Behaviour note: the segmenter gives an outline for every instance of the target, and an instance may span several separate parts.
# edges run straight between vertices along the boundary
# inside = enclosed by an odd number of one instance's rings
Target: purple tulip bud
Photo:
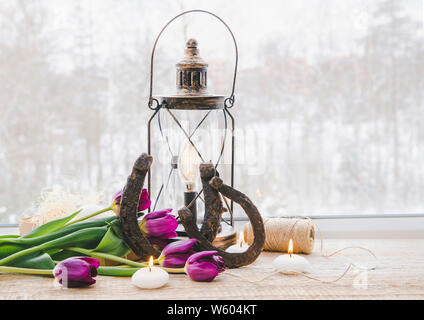
[[[170,239],[172,238],[167,239],[164,239],[160,237],[148,236],[147,237],[148,241],[156,248],[160,251],[161,251],[169,244],[175,241],[175,239]]]
[[[143,189],[140,196],[139,200],[138,211],[142,211],[150,207],[151,203],[151,199],[150,201],[149,196],[147,189]],[[122,196],[123,189],[114,194],[112,204],[111,206],[114,212],[118,215],[119,215],[120,207],[120,203]]]
[[[192,280],[196,281],[209,282],[213,280],[219,273],[225,270],[225,265],[223,261],[222,257],[217,255],[218,251],[204,251],[193,254],[189,257],[187,261],[185,266],[185,270]]]
[[[167,209],[160,211],[152,212],[144,216],[144,217],[140,224],[140,228],[144,235],[148,237],[158,237],[164,239],[172,238],[177,236],[177,233],[175,231],[178,226],[178,222],[174,216],[169,214],[173,209]]]
[[[80,287],[85,287],[93,284],[97,281],[93,277],[97,276],[97,269],[99,266],[99,261],[96,259],[88,257],[72,257],[62,261],[57,264],[53,270],[53,273],[55,277],[62,286],[71,288]]]
[[[198,239],[186,239],[182,240],[176,241],[169,244],[163,249],[160,257],[159,258],[159,262],[161,266],[168,268],[183,268],[185,265],[188,258],[196,252],[192,248],[195,243]]]

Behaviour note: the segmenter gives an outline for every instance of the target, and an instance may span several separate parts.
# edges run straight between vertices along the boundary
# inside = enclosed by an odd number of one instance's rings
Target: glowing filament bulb
[[[192,191],[194,187],[197,178],[199,174],[199,164],[200,166],[199,156],[194,148],[190,142],[187,142],[184,146],[179,156],[178,163],[179,170],[181,177],[185,183],[188,191]]]

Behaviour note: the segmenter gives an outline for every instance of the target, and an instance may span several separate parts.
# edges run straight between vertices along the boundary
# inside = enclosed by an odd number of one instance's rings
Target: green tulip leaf
[[[26,239],[29,238],[37,237],[43,235],[54,232],[62,228],[71,220],[77,215],[81,212],[82,208],[76,212],[68,216],[63,218],[50,221],[40,226],[29,233],[21,237]]]
[[[54,261],[62,261],[71,257],[77,257],[86,256],[86,255],[76,252],[68,250],[64,249],[66,250],[61,250],[58,252],[52,254],[51,256]]]
[[[2,244],[9,243],[23,245],[27,247],[30,247],[42,244],[65,236],[79,230],[85,229],[93,227],[98,227],[105,226],[110,222],[117,219],[116,217],[109,217],[105,219],[99,219],[88,222],[85,222],[73,224],[56,231],[35,237],[29,238],[0,238],[0,247]]]
[[[96,247],[103,238],[109,228],[105,226],[103,227],[98,227],[83,229],[64,236],[33,247],[27,248],[15,244],[11,245],[6,244],[0,245],[0,253],[5,254],[5,257],[0,258],[0,265],[9,265],[11,261],[23,256],[37,252],[45,252],[54,249],[63,249],[69,247],[78,246],[89,249]],[[17,248],[19,252],[15,252]],[[14,252],[10,255],[10,251]]]
[[[18,252],[26,248],[25,246],[16,244],[1,244],[0,247],[0,259],[2,259],[10,255]]]
[[[121,225],[119,219],[115,220],[114,220],[107,223],[113,230],[116,236],[117,236],[122,239],[124,238],[123,231],[122,233]]]
[[[121,257],[126,255],[130,252],[130,248],[123,239],[122,233],[120,228],[118,224],[114,222],[110,223],[110,227],[97,247],[91,251],[97,252],[101,252]]]
[[[21,257],[14,260],[9,263],[10,266],[25,268],[38,269],[52,269],[56,266],[55,265],[52,259],[48,254],[41,252],[37,252],[35,253],[26,255]]]
[[[1,237],[0,235],[0,239],[15,239],[21,237],[18,235],[2,235]]]
[[[62,249],[51,249],[47,250],[44,250],[44,252],[51,256],[62,251]]]
[[[54,249],[62,249],[75,246],[90,249],[96,247],[104,237],[108,229],[107,225],[103,227],[95,227],[83,229],[74,232],[70,234],[64,236],[44,243],[36,247],[34,247],[44,251]]]

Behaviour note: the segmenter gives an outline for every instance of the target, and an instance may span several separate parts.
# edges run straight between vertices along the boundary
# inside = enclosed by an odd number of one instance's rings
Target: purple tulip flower
[[[150,214],[145,215],[143,219],[139,225],[141,230],[146,237],[156,237],[164,239],[172,238],[177,236],[176,230],[178,226],[178,222],[174,216],[168,213],[172,212],[172,209],[168,209],[164,210],[148,213]]]
[[[172,238],[166,239],[164,239],[160,237],[148,236],[146,237],[148,240],[157,250],[161,251],[169,244],[177,240],[174,239],[170,239]]]
[[[81,287],[85,287],[93,284],[97,281],[93,277],[97,276],[97,269],[99,266],[99,261],[96,259],[88,257],[72,257],[62,261],[57,264],[53,270],[53,273],[55,277],[62,286],[72,288]]]
[[[149,199],[149,195],[147,191],[147,189],[142,189],[142,191],[139,200],[138,211],[142,211],[150,207],[151,205],[151,200]],[[112,207],[115,214],[119,215],[120,207],[120,203],[122,196],[122,194],[123,190],[119,190],[121,191],[116,192],[113,197],[113,201],[111,207]]]
[[[192,280],[196,281],[209,282],[213,280],[219,273],[225,270],[225,265],[223,261],[222,257],[217,255],[218,251],[204,251],[193,254],[189,257],[187,261],[185,266],[185,270]]]
[[[183,240],[176,241],[167,245],[162,251],[161,255],[158,259],[161,266],[168,268],[183,268],[186,263],[188,258],[196,252],[192,248],[195,243],[198,239],[185,239]]]

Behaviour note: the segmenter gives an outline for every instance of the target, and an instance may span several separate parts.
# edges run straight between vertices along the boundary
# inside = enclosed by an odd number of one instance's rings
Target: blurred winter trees
[[[263,213],[268,215],[330,213],[423,212],[424,168],[424,51],[422,38],[423,22],[409,17],[402,5],[403,1],[374,1],[366,30],[358,36],[354,45],[338,56],[327,56],[328,37],[317,32],[317,36],[322,37],[313,59],[308,59],[291,49],[290,41],[276,32],[264,42],[256,45],[256,65],[240,65],[234,114],[242,134],[251,129],[255,133],[257,150],[265,150],[265,155],[256,155],[261,168],[248,174],[247,164],[237,163],[236,185],[254,199]],[[43,189],[59,184],[71,190],[97,190],[109,195],[122,185],[136,156],[146,149],[145,129],[150,110],[146,108],[150,52],[159,24],[153,26],[142,19],[153,8],[142,1],[105,2],[104,10],[124,14],[140,15],[139,23],[109,44],[107,58],[96,43],[93,16],[98,13],[84,1],[68,1],[68,24],[74,26],[65,30],[55,23],[55,1],[6,0],[0,3],[0,223],[16,223]],[[182,52],[158,52],[159,58],[174,63],[180,59]],[[158,85],[175,75],[159,65],[156,72]],[[186,7],[178,1],[166,15],[171,17]],[[240,18],[226,14],[227,23]]]

